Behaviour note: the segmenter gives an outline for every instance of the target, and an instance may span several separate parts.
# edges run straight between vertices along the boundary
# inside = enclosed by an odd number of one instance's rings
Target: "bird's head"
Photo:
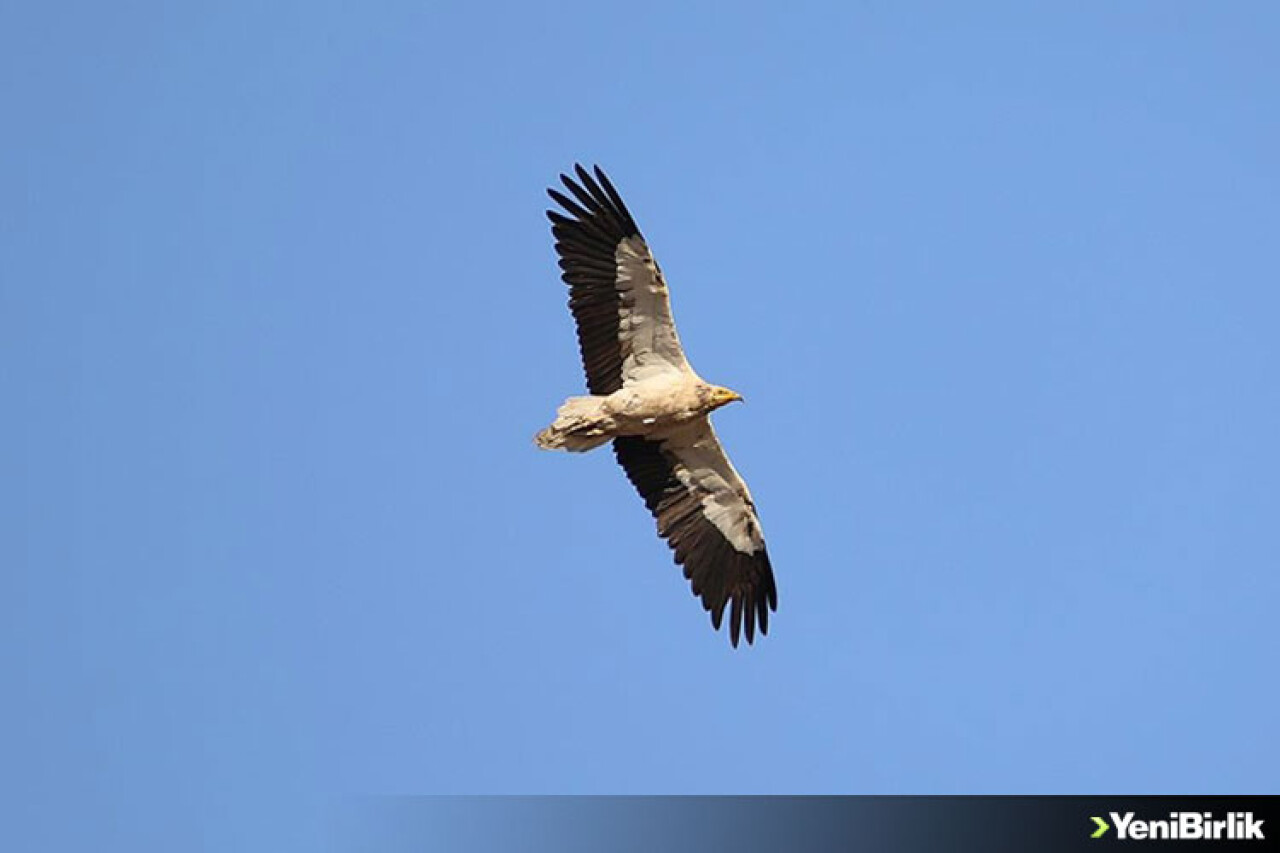
[[[711,386],[710,393],[710,397],[712,409],[717,409],[732,402],[744,400],[741,395],[729,388],[718,386]]]

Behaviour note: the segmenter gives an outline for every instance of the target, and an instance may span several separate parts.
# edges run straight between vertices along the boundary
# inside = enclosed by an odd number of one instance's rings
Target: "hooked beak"
[[[736,401],[744,401],[744,398],[737,392],[727,388],[722,388],[719,395],[719,405],[723,406]]]

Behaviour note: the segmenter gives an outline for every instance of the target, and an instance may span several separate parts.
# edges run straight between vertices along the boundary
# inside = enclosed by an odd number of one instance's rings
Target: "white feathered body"
[[[568,398],[558,410],[554,422],[534,438],[540,448],[583,452],[594,448],[617,436],[643,435],[657,440],[704,417],[717,406],[713,387],[698,379],[695,374],[674,371],[630,384],[607,396],[577,396]]]

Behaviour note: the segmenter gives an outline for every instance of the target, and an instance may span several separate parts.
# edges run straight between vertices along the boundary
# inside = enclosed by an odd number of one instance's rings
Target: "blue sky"
[[[864,4],[632,4],[294,3],[199,6],[9,4],[0,11],[0,398],[0,550],[7,705],[3,719],[7,849],[279,849],[304,844],[317,799],[354,792],[1275,792],[1280,541],[1277,238],[1280,228],[1279,12],[1264,3]],[[748,398],[716,415],[717,428],[756,496],[778,576],[780,604],[768,638],[736,651],[710,627],[611,455],[539,454],[529,439],[583,380],[545,218],[545,187],[577,159],[609,169],[667,272],[682,337],[699,372]]]

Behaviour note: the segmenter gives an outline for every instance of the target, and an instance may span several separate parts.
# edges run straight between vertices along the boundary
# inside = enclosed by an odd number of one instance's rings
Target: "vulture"
[[[560,175],[566,193],[553,188],[547,192],[563,211],[547,210],[573,317],[589,394],[567,398],[551,424],[534,437],[541,449],[583,452],[612,441],[614,455],[656,520],[658,535],[665,539],[717,631],[729,608],[729,639],[736,648],[741,634],[752,644],[757,629],[766,635],[770,611],[777,611],[777,591],[760,523],[749,489],[729,460],[708,418],[712,411],[743,398],[733,390],[705,382],[687,361],[674,324],[666,281],[640,231],[616,189],[598,166],[591,172],[577,164],[576,178]]]

